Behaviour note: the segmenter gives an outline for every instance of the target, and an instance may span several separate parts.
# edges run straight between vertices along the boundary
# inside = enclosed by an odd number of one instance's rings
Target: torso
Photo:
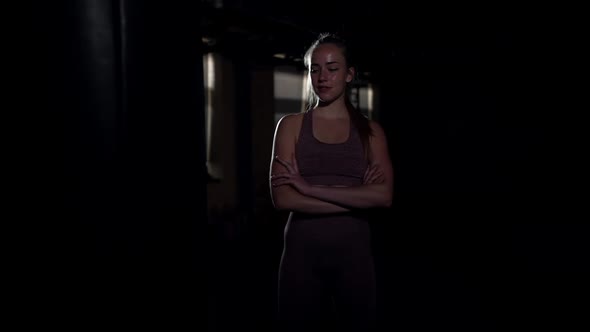
[[[337,120],[325,120],[313,115],[313,110],[300,116],[298,136],[295,148],[295,154],[301,175],[311,184],[316,185],[350,186],[361,184],[368,162],[365,157],[364,149],[358,133],[348,118]],[[327,123],[331,126],[326,127]]]

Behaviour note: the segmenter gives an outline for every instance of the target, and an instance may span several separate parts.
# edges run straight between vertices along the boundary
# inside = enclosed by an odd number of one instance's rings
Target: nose
[[[327,79],[327,71],[323,70],[321,70],[320,73],[319,77],[319,81],[326,81]]]

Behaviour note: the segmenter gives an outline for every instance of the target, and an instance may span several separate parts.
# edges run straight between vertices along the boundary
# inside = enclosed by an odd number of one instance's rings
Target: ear
[[[353,80],[355,74],[355,70],[354,67],[350,67],[349,69],[348,67],[348,74],[347,72],[346,82],[349,83]]]

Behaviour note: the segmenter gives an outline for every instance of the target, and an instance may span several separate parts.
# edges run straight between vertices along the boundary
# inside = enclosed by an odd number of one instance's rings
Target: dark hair
[[[311,64],[311,57],[313,52],[319,45],[328,44],[332,44],[336,46],[341,50],[345,60],[347,69],[356,67],[345,40],[336,34],[332,33],[320,33],[319,37],[313,42],[304,55],[304,64],[308,71],[306,87],[307,101],[305,112],[314,109],[319,103],[319,99],[313,90],[309,76],[309,71]],[[369,119],[354,106],[350,100],[351,89],[354,78],[351,82],[347,83],[345,94],[345,104],[352,122],[359,134],[365,150],[365,155],[368,155],[369,138],[373,133],[369,123]]]

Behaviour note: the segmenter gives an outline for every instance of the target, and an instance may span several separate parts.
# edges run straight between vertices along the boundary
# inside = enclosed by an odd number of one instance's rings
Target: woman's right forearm
[[[350,209],[314,198],[305,196],[289,187],[288,186],[273,189],[272,194],[273,203],[276,209],[285,211],[289,211],[301,213],[325,214],[346,212],[350,211]]]

